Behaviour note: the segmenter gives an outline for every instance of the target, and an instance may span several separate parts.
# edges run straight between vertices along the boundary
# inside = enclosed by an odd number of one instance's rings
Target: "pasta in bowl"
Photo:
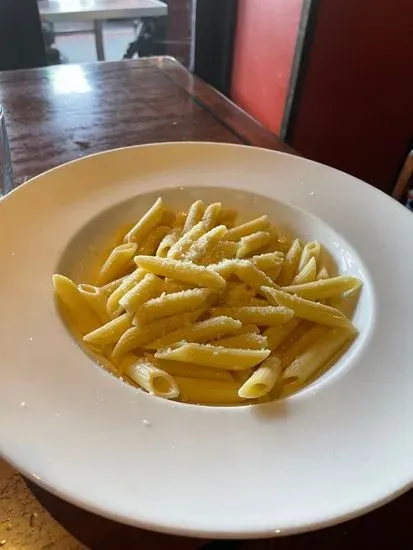
[[[243,223],[237,223],[237,211],[224,208],[220,202],[208,204],[201,200],[194,201],[186,211],[172,211],[160,196],[141,218],[131,226],[121,229],[112,247],[88,283],[78,283],[63,275],[53,275],[54,289],[66,318],[85,349],[112,372],[129,383],[158,396],[193,404],[232,405],[255,403],[288,396],[310,383],[331,367],[358,335],[346,308],[348,300],[359,292],[362,282],[356,277],[332,274],[324,262],[325,254],[318,240],[304,242],[280,231],[265,214]]]

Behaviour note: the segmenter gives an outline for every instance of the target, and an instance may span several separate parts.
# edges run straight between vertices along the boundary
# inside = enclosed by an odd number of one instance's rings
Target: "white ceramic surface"
[[[0,201],[0,369],[2,393],[0,401],[0,448],[2,455],[32,480],[69,501],[90,510],[133,525],[167,532],[212,537],[257,537],[281,535],[330,525],[371,509],[411,487],[413,476],[413,360],[409,340],[413,326],[413,215],[384,194],[350,176],[301,158],[259,149],[231,145],[174,143],[122,149],[81,159],[35,178]],[[80,278],[90,257],[89,245],[99,245],[121,221],[133,221],[160,193],[175,206],[186,205],[193,199],[219,200],[249,216],[265,213],[300,236],[319,238],[339,265],[339,271],[360,276],[365,283],[354,319],[361,336],[332,370],[307,389],[283,401],[257,406],[233,407],[200,407],[170,402],[144,394],[107,374],[79,349],[56,312],[50,276],[57,270]]]

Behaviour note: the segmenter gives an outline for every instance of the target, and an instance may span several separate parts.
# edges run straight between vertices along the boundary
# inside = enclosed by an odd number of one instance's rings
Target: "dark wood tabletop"
[[[88,154],[119,147],[160,141],[208,141],[238,143],[292,152],[285,144],[224,97],[191,74],[174,60],[166,57],[141,60],[79,65],[67,65],[21,71],[0,73],[0,103],[5,106],[16,184],[57,165]],[[308,534],[262,541],[208,541],[162,535],[124,526],[96,516],[66,503],[29,482],[0,458],[0,547],[9,550],[147,549],[190,550],[338,550],[354,548],[358,541],[371,549],[413,549],[413,535],[410,520],[413,504],[412,491],[378,510],[344,524]]]

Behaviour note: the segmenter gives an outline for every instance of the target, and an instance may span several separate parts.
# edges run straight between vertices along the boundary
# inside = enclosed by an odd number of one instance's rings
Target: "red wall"
[[[275,133],[279,134],[288,90],[291,69],[295,48],[303,0],[239,0],[231,91],[231,96],[233,100]]]
[[[300,153],[311,158],[334,166],[353,174],[386,191],[390,191],[396,177],[409,140],[413,135],[413,0],[318,0],[319,5],[315,28],[314,41],[309,50],[308,66],[304,74],[304,83],[289,141]]]

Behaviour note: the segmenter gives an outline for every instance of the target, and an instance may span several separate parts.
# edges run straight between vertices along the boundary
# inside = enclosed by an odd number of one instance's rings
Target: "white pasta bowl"
[[[3,390],[0,405],[0,449],[3,456],[30,479],[63,498],[86,509],[129,524],[170,533],[212,537],[262,537],[289,534],[330,525],[375,508],[411,487],[413,478],[413,436],[410,425],[413,414],[413,373],[409,338],[413,324],[413,239],[413,216],[389,197],[351,176],[301,158],[260,149],[221,144],[179,143],[127,148],[83,158],[36,177],[0,201],[0,216],[3,238],[0,242],[0,297],[2,308],[0,339],[0,370]],[[353,275],[363,280],[363,289],[353,320],[360,334],[344,356],[316,382],[289,398],[260,405],[233,407],[203,407],[167,401],[141,392],[103,371],[77,346],[56,309],[50,276],[59,271],[79,281],[89,267],[93,248],[99,248],[119,226],[143,214],[160,194],[173,207],[182,208],[199,198],[238,209],[244,220],[266,213],[270,220],[306,240],[319,239],[343,274]]]

